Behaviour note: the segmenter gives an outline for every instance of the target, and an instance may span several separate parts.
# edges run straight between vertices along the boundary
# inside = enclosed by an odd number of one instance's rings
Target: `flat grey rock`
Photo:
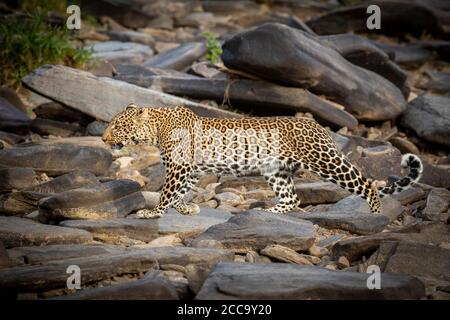
[[[361,234],[370,234],[382,231],[389,222],[389,217],[379,214],[366,213],[357,211],[346,211],[338,210],[334,211],[330,210],[331,211],[319,212],[309,212],[305,213],[299,212],[292,212],[287,214],[290,216],[307,220],[322,227],[330,229],[340,229],[348,231],[352,233]]]
[[[22,80],[31,90],[36,91],[55,100],[100,120],[109,122],[117,113],[125,109],[128,104],[132,101],[136,104],[142,106],[176,106],[183,105],[189,108],[201,116],[219,117],[237,117],[235,113],[230,112],[191,101],[171,95],[133,85],[128,83],[104,77],[97,77],[88,72],[59,65],[43,65],[22,79]],[[78,92],[83,92],[82,96]]]
[[[334,203],[350,195],[350,192],[342,188],[336,184],[330,182],[326,182],[318,181],[320,182],[302,183],[297,183],[295,186],[295,190],[297,194],[301,200],[301,204],[304,205],[313,204]]]
[[[6,192],[14,190],[21,190],[32,186],[37,184],[37,178],[36,174],[33,169],[29,168],[16,168],[0,168],[0,192]]]
[[[137,43],[131,42],[109,41],[96,43],[88,48],[93,50],[93,58],[102,60],[107,61],[113,64],[124,63],[141,63],[153,55],[153,50],[149,46]]]
[[[7,248],[22,246],[35,246],[51,244],[77,244],[92,241],[92,234],[87,231],[42,224],[31,220],[17,217],[8,217],[0,216],[0,239]]]
[[[29,167],[40,173],[43,172],[49,175],[55,176],[75,171],[89,171],[97,175],[104,174],[111,164],[112,160],[111,154],[107,150],[100,148],[79,146],[68,144],[59,144],[55,145],[38,145],[23,147],[16,147],[0,150],[0,167]]]
[[[288,247],[297,251],[307,249],[314,243],[314,228],[311,222],[284,215],[279,215],[266,212],[256,211],[248,211],[236,214],[226,222],[212,226],[193,240],[190,246],[203,246],[203,244],[211,241],[219,243],[226,248],[232,248],[236,250],[260,250],[271,244],[278,244]]]
[[[366,273],[334,271],[323,268],[282,263],[261,264],[219,263],[212,271],[195,298],[199,300],[210,299],[214,300],[219,299],[233,300],[238,299],[251,300],[280,299],[404,299],[419,299],[425,296],[425,290],[423,284],[417,279],[412,276],[381,273],[381,290],[370,290],[367,286],[367,279],[371,274]]]
[[[147,60],[144,64],[145,66],[152,67],[167,69],[183,70],[185,68],[191,65],[193,61],[194,61],[206,54],[207,48],[205,44],[200,42],[188,42],[181,45],[173,49],[166,51],[155,56]]]
[[[196,235],[206,230],[211,226],[225,222],[233,216],[231,213],[225,211],[208,208],[201,208],[200,212],[196,215],[192,216],[188,216],[182,215],[173,209],[169,209],[167,213],[157,220],[159,225],[159,234],[170,234],[174,233],[179,234],[184,237]]]

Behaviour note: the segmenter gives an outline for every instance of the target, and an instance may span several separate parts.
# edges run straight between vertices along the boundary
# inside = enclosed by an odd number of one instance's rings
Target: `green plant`
[[[32,13],[38,11],[43,11],[47,12],[52,11],[57,12],[64,15],[66,14],[67,2],[66,0],[44,0],[46,1],[38,0],[20,0],[20,9],[26,12],[30,12]]]
[[[221,47],[220,43],[217,39],[214,33],[208,32],[204,32],[203,34],[207,41],[207,47],[208,51],[207,54],[207,58],[210,62],[214,64],[218,62],[219,58],[223,51]]]
[[[86,49],[78,48],[71,42],[70,31],[63,26],[55,26],[47,23],[45,14],[40,11],[34,14],[28,14],[24,17],[15,17],[7,19],[0,25],[0,42],[2,45],[0,48],[0,60],[3,64],[0,73],[0,84],[9,86],[18,87],[20,84],[21,78],[36,68],[43,64],[57,64],[59,63],[75,67],[85,67],[89,61],[92,53]]]

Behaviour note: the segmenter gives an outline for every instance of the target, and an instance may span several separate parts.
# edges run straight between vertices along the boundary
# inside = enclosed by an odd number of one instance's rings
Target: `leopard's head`
[[[147,145],[157,145],[158,141],[157,116],[152,108],[141,108],[134,104],[129,104],[126,109],[119,113],[113,118],[104,132],[102,139],[105,143],[109,144],[114,149],[119,149],[126,145],[146,144]]]

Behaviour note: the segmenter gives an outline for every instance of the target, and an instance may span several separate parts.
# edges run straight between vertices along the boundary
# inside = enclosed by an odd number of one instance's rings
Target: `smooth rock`
[[[429,79],[425,80],[418,84],[418,87],[433,92],[433,93],[446,94],[450,93],[450,74],[448,73],[443,72],[431,71],[432,72],[427,72],[425,73],[428,78]]]
[[[433,188],[427,196],[426,205],[422,212],[422,216],[427,220],[447,221],[447,214],[441,214],[448,211],[450,204],[450,191],[442,188]]]
[[[134,219],[118,218],[120,219],[96,220],[71,220],[63,221],[59,223],[60,226],[85,230],[93,234],[94,237],[100,237],[104,240],[106,238],[115,238],[123,236],[131,239],[135,239],[147,242],[151,241],[158,236],[158,224],[155,220],[143,219]]]
[[[31,120],[27,116],[24,111],[20,110],[13,105],[7,100],[0,96],[0,129],[2,130],[16,132],[24,132],[29,125]]]
[[[191,246],[201,245],[202,241],[209,240],[213,240],[218,242],[226,248],[231,248],[242,251],[255,250],[260,250],[271,244],[277,244],[285,246],[295,250],[306,250],[314,243],[314,231],[312,223],[301,219],[297,219],[286,215],[278,215],[266,212],[254,211],[248,211],[236,214],[226,222],[211,227],[192,241]]]
[[[283,246],[277,245],[270,245],[261,250],[261,254],[282,262],[299,264],[302,265],[314,265],[310,261],[299,254],[295,251],[289,248]]]
[[[155,56],[145,61],[144,65],[149,67],[153,67],[165,69],[169,69],[182,70],[186,68],[192,64],[192,62],[200,58],[207,53],[207,49],[205,43],[195,42],[188,42],[181,45],[173,49],[166,51]]]
[[[59,144],[57,145],[38,145],[26,147],[17,147],[0,150],[0,167],[28,167],[33,169],[39,173],[44,172],[48,175],[56,176],[66,173],[80,170],[85,171],[89,171],[97,175],[104,174],[112,162],[111,154],[104,149],[91,147],[83,147],[66,144]]]
[[[93,50],[93,58],[101,60],[107,61],[113,64],[124,63],[141,63],[153,55],[153,50],[148,46],[136,43],[130,42],[108,41],[97,43],[87,48]]]
[[[0,216],[0,239],[4,244],[6,248],[22,246],[31,246],[53,244],[72,244],[85,243],[93,240],[91,233],[86,231],[41,224],[32,220],[15,217],[8,217]]]
[[[234,113],[222,110],[205,105],[197,103],[153,90],[143,88],[120,81],[108,78],[96,77],[87,72],[63,66],[45,65],[33,71],[22,79],[23,83],[30,88],[53,99],[83,112],[99,120],[110,121],[114,115],[123,110],[132,100],[136,105],[147,106],[175,106],[183,105],[191,109],[199,115],[203,116],[224,117],[236,117]],[[78,92],[83,92],[83,95],[79,95]]]
[[[64,137],[66,137],[83,134],[84,130],[85,129],[77,125],[67,123],[48,119],[34,118],[31,123],[30,128],[33,132],[46,136],[50,135]]]
[[[278,24],[270,23],[239,33],[224,42],[222,60],[228,68],[236,69],[250,73],[266,79],[304,88],[315,94],[329,97],[336,102],[342,105],[359,120],[381,120],[392,119],[405,110],[406,102],[400,90],[389,81],[375,73],[355,66],[342,57],[335,49],[328,45],[321,44],[320,40],[304,32]],[[263,54],[269,47],[271,51],[270,55]]]
[[[429,94],[420,96],[409,103],[406,110],[402,115],[400,122],[401,125],[415,132],[418,136],[427,141],[439,144],[446,146],[450,146],[450,112],[449,107],[450,103],[450,99],[444,96],[430,95]]]
[[[173,209],[169,209],[168,212],[158,219],[159,229],[159,234],[177,234],[183,238],[197,235],[212,226],[226,221],[233,216],[233,215],[228,212],[209,208],[201,208],[199,214],[192,216],[188,216],[182,215]]]
[[[334,203],[350,195],[350,192],[344,189],[333,183],[329,182],[321,182],[301,183],[297,183],[295,186],[295,190],[301,201],[301,205],[317,204],[330,203]]]
[[[147,277],[147,276],[142,279],[136,280],[109,286],[82,290],[72,294],[55,298],[55,300],[177,300],[178,296],[175,288],[170,281],[161,276],[155,276]]]
[[[11,167],[13,168],[0,168],[0,192],[8,192],[14,190],[22,190],[37,184],[38,183],[36,174],[33,169],[29,168],[17,168]]]
[[[119,31],[109,30],[104,33],[112,40],[118,41],[125,42],[139,43],[151,47],[149,48],[153,48],[155,44],[155,42],[154,38],[150,35],[142,32],[138,32],[130,30],[124,31]]]
[[[114,180],[100,184],[91,185],[59,193],[43,199],[39,203],[39,214],[41,221],[51,220],[82,219],[103,219],[124,217],[133,210],[141,209],[145,207],[145,199],[139,191],[140,187],[138,183],[131,180],[124,179],[122,180]]]
[[[50,102],[41,104],[32,110],[38,118],[58,121],[69,122],[76,122],[83,126],[85,126],[94,120],[93,118],[75,109],[69,107],[57,102]]]
[[[313,266],[303,266],[292,264],[275,263],[266,264],[219,263],[210,274],[195,299],[235,299],[254,300],[277,299],[396,299],[419,299],[425,296],[425,290],[423,284],[417,279],[410,276],[384,273],[380,275],[382,285],[380,290],[371,290],[367,288],[367,280],[370,274],[351,272],[333,271]]]

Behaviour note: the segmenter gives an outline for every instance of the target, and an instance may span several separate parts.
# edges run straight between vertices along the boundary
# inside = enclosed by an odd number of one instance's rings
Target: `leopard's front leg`
[[[140,218],[159,218],[172,206],[178,207],[178,205],[181,201],[186,191],[190,176],[192,172],[192,169],[190,165],[177,164],[173,163],[168,163],[166,166],[166,176],[158,205],[153,209],[144,209],[137,211],[137,216]]]

